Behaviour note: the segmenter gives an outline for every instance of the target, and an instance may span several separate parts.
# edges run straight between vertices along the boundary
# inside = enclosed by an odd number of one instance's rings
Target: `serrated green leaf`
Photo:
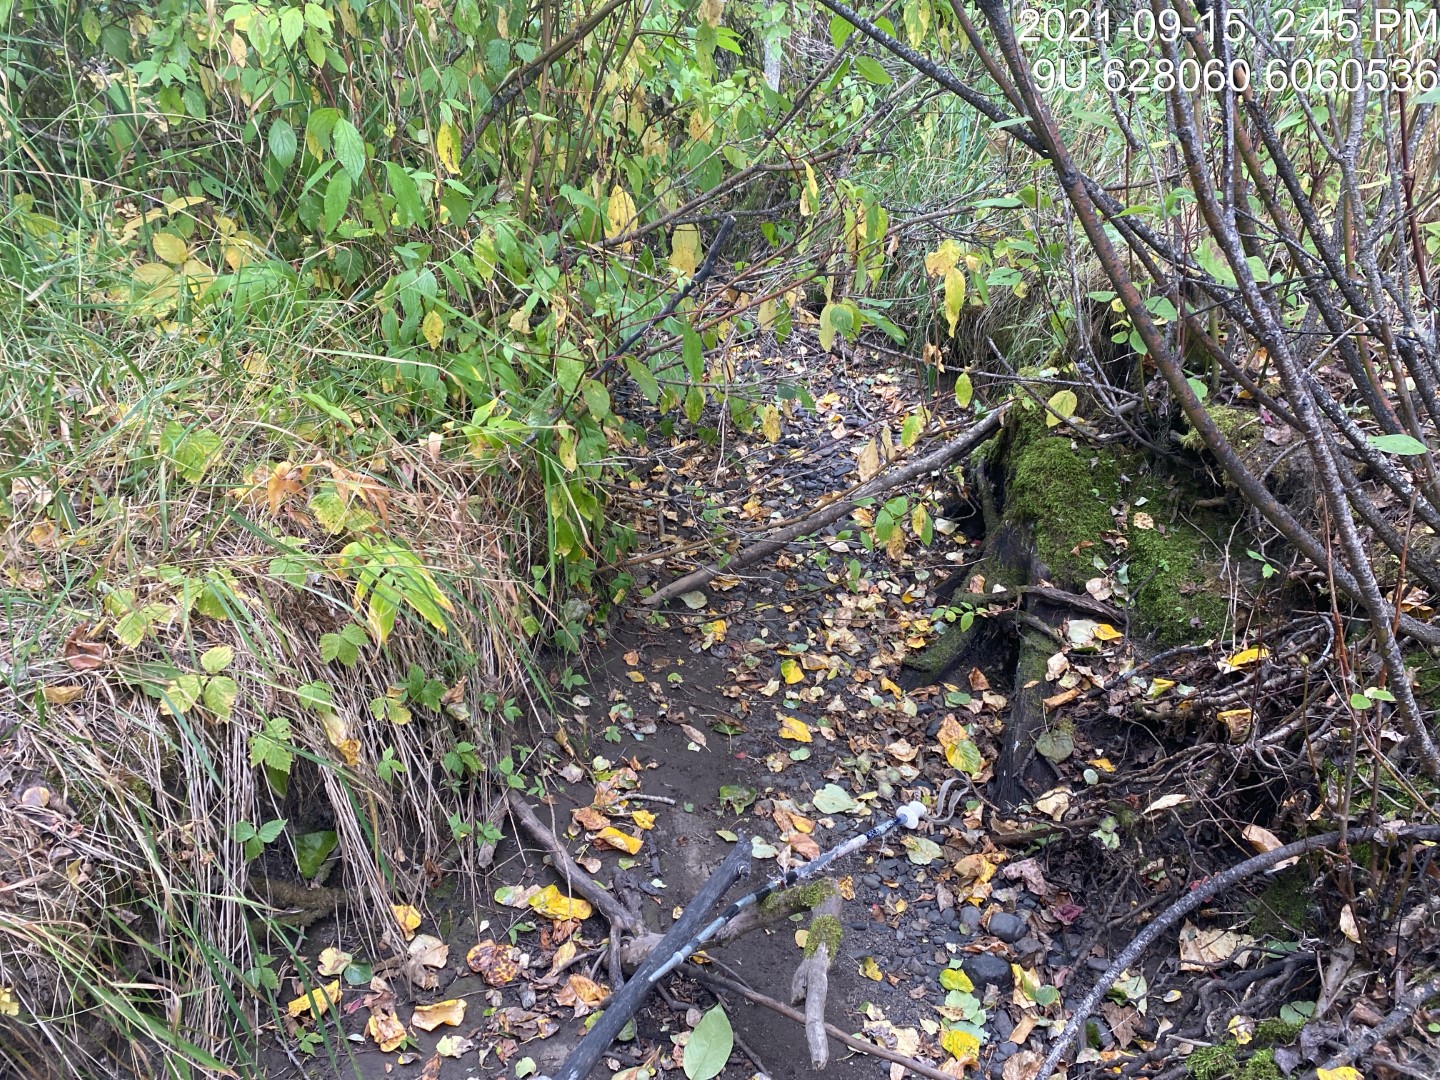
[[[331,176],[327,185],[323,202],[323,211],[320,224],[322,233],[326,235],[333,233],[348,208],[352,190],[352,181],[348,172],[341,170]]]
[[[336,120],[331,135],[331,142],[334,155],[352,181],[358,183],[364,172],[366,157],[365,143],[362,135],[350,120],[342,116]]]
[[[227,720],[232,717],[235,703],[238,697],[238,686],[232,678],[222,675],[216,675],[206,681],[202,695],[203,705],[220,719]]]
[[[272,155],[282,167],[287,168],[294,160],[298,147],[297,135],[291,124],[283,118],[278,118],[271,123],[268,138],[268,143]]]
[[[581,394],[591,416],[597,421],[602,421],[610,415],[611,409],[611,403],[608,391],[602,383],[592,379],[587,379],[582,383]]]
[[[200,663],[205,672],[213,675],[218,673],[230,665],[233,660],[233,648],[226,645],[220,645],[207,650],[200,656]]]

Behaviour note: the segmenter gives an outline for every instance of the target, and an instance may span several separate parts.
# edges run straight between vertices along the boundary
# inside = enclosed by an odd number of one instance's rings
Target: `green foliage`
[[[274,819],[257,827],[246,821],[237,821],[230,828],[230,838],[242,844],[244,856],[248,862],[259,857],[264,847],[278,838],[285,828],[286,823],[285,819]]]

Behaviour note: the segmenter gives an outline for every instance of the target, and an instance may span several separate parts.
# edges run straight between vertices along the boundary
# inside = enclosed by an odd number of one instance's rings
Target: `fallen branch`
[[[674,950],[683,947],[712,915],[713,910],[733,883],[748,870],[751,858],[749,841],[740,841],[723,863],[708,879],[658,944],[623,987],[611,995],[603,1014],[570,1054],[555,1075],[555,1080],[583,1080],[638,1010],[653,987],[651,976],[666,964]]]
[[[961,438],[946,444],[930,454],[884,472],[859,486],[849,495],[825,506],[795,523],[773,532],[764,539],[738,553],[723,565],[717,562],[690,573],[663,587],[642,601],[646,606],[656,606],[707,583],[719,574],[744,568],[775,553],[797,538],[814,532],[850,513],[861,500],[872,497],[893,487],[945,466],[955,459],[968,454],[998,431],[1005,412],[1003,407],[995,410],[974,426]]]
[[[1040,1078],[1050,1077],[1069,1047],[1082,1030],[1088,1017],[1129,965],[1137,961],[1151,944],[1191,912],[1224,890],[1287,859],[1298,857],[1331,847],[1343,839],[1350,844],[1373,842],[1390,843],[1400,840],[1440,840],[1440,826],[1429,825],[1354,827],[1344,832],[1334,831],[1310,837],[1257,855],[1205,880],[1155,918],[1118,956],[1074,1010],[1070,1019],[1036,1074]]]
[[[613,935],[621,931],[634,933],[644,930],[629,910],[623,906],[615,896],[584,873],[555,835],[517,793],[511,792],[507,797],[511,814],[524,829],[550,856],[557,870],[565,880],[567,887],[588,900],[611,924]]]
[[[823,1070],[829,1063],[829,1047],[826,1030],[825,1013],[828,994],[828,972],[833,960],[832,950],[838,942],[841,899],[838,888],[833,888],[814,909],[806,952],[793,977],[791,995],[792,1004],[805,1000],[806,1037],[812,1064],[816,1070]],[[827,925],[834,930],[833,939],[826,929]]]
[[[884,1047],[855,1038],[834,1025],[826,1023],[824,1027],[825,1033],[839,1043],[853,1050],[886,1060],[932,1080],[955,1080],[954,1076],[922,1062]],[[692,968],[686,969],[686,974],[707,987],[725,989],[742,996],[752,1002],[797,1022],[804,1023],[807,1018],[800,1011],[732,980]]]
[[[1382,1040],[1395,1032],[1408,1021],[1419,1008],[1432,998],[1440,997],[1440,975],[1422,983],[1416,984],[1397,1001],[1394,1009],[1375,1027],[1363,1033],[1350,1045],[1338,1052],[1327,1061],[1322,1068],[1333,1071],[1357,1060],[1371,1061],[1370,1053]],[[1314,1080],[1318,1074],[1313,1070],[1307,1073],[1307,1080]]]

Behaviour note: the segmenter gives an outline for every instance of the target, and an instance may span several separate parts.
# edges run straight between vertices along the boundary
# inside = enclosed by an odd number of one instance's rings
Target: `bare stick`
[[[1036,1074],[1041,1080],[1051,1075],[1097,1005],[1130,964],[1135,963],[1153,942],[1191,912],[1224,890],[1287,859],[1305,855],[1334,845],[1344,838],[1349,844],[1369,842],[1392,843],[1399,840],[1440,840],[1440,825],[1411,825],[1398,827],[1384,826],[1351,829],[1346,832],[1334,831],[1306,838],[1255,856],[1205,880],[1155,918],[1119,955],[1073,1012],[1071,1018]]]
[[[849,1048],[900,1065],[918,1075],[937,1080],[956,1080],[952,1075],[917,1060],[890,1050],[884,1047],[855,1038],[834,1025],[826,1023],[824,1027],[828,1036]],[[797,1022],[804,1023],[806,1018],[801,1012],[739,983],[723,977],[699,971],[692,967],[686,969],[686,974],[712,989],[718,987],[740,995],[752,1002]]]
[[[850,494],[787,527],[777,530],[764,539],[740,552],[723,565],[714,563],[681,577],[643,600],[644,605],[655,606],[707,583],[719,574],[736,570],[755,563],[780,550],[796,538],[814,532],[851,512],[861,500],[874,496],[895,486],[942,467],[972,451],[998,431],[1005,411],[1003,407],[989,414],[959,439],[946,444],[930,454],[880,474],[858,487]]]
[[[558,871],[565,879],[567,886],[592,903],[612,926],[612,932],[618,936],[619,931],[636,932],[640,930],[630,912],[607,890],[582,871],[566,849],[518,794],[510,792],[508,801],[512,816],[550,855]]]
[[[829,1048],[826,1030],[825,1011],[828,994],[828,973],[832,960],[829,941],[818,929],[821,920],[827,920],[838,929],[842,902],[838,890],[833,888],[813,910],[810,932],[815,941],[806,943],[813,946],[797,967],[792,983],[791,996],[792,1004],[804,999],[805,1005],[806,1037],[812,1063],[816,1070],[823,1070],[829,1062]]]
[[[1415,985],[1398,1000],[1395,1007],[1380,1024],[1364,1033],[1351,1044],[1330,1058],[1323,1067],[1328,1070],[1335,1070],[1358,1059],[1369,1060],[1370,1051],[1382,1040],[1403,1026],[1425,1002],[1440,995],[1440,975],[1426,982]],[[1317,1075],[1313,1071],[1306,1075],[1312,1080]]]

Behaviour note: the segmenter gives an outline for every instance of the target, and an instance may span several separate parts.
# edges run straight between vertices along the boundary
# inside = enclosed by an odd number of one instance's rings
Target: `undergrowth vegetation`
[[[1253,499],[1275,462],[1232,470],[1202,402],[1277,406],[1273,361],[1337,296],[1388,345],[1422,339],[1397,287],[1375,267],[1366,294],[1309,283],[1350,197],[1381,172],[1386,144],[1317,177],[1306,237],[1241,253],[1200,234],[1204,213],[1176,155],[1080,102],[1061,114],[1086,140],[1075,156],[1128,194],[1134,153],[1152,164],[1153,183],[1102,226],[1140,251],[1128,278],[1083,247],[1087,211],[1013,138],[881,47],[890,34],[985,79],[960,6],[908,0],[867,38],[828,12],[751,0],[543,2],[0,0],[0,438],[1,772],[15,811],[0,818],[0,850],[13,867],[0,910],[0,1048],[41,1075],[49,1059],[80,1075],[255,1071],[262,1027],[285,1028],[282,975],[319,985],[260,896],[259,879],[321,881],[339,864],[355,923],[396,954],[435,874],[477,874],[499,836],[489,777],[530,789],[537,782],[514,721],[541,708],[587,632],[638,590],[624,564],[637,540],[623,498],[650,434],[682,430],[708,442],[752,430],[773,441],[805,386],[742,381],[729,352],[812,331],[827,351],[861,339],[901,354],[966,405],[1010,401],[1061,437],[1104,415],[1170,449],[1208,450]],[[1400,470],[1438,420],[1432,339],[1381,377],[1368,354],[1340,349],[1373,438],[1306,373],[1280,389],[1314,394],[1328,433],[1385,488],[1379,510],[1348,470],[1330,513],[1339,521],[1347,496],[1372,533],[1379,578],[1350,543],[1341,588],[1377,621],[1391,684],[1405,669],[1384,627],[1406,623],[1411,579],[1440,588],[1428,556],[1396,547],[1395,506],[1438,524],[1433,474]],[[1132,532],[1134,589],[1164,599],[1163,640],[1235,629],[1226,601],[1203,592],[1212,537],[1197,528],[1160,540]],[[1440,243],[1407,190],[1374,235],[1387,273]],[[1264,519],[1311,558],[1320,550],[1312,517],[1264,501]],[[1274,157],[1305,130],[1340,131],[1288,100]],[[1119,456],[1105,456],[1096,505],[1131,496]],[[322,1023],[300,1051],[340,1057],[344,1036]],[[1279,330],[1245,304],[1246,274],[1261,278]],[[893,515],[892,529],[930,541],[928,517]],[[1034,517],[1074,511],[1033,483]],[[1174,489],[1149,477],[1132,489],[1155,504]],[[1288,174],[1256,166],[1264,200]],[[911,448],[928,421],[922,408],[901,442]],[[1433,132],[1407,149],[1433,163]],[[1169,394],[1202,436],[1181,431]],[[715,280],[682,295],[707,264]],[[1129,120],[1164,122],[1161,105]]]

